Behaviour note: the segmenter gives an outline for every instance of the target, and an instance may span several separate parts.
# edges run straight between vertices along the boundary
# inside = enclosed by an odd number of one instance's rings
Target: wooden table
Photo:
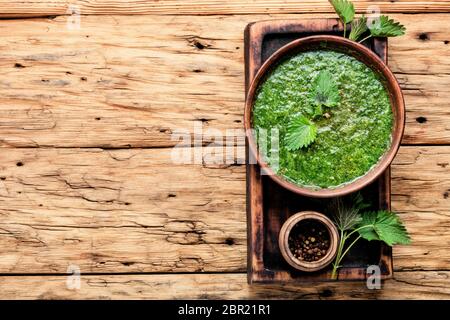
[[[175,164],[171,159],[172,147],[178,142],[171,137],[176,128],[185,128],[192,133],[195,124],[202,124],[206,141],[211,140],[207,129],[242,129],[244,93],[243,29],[249,22],[272,18],[334,17],[327,1],[197,0],[126,1],[112,0],[11,2],[0,0],[0,64],[2,75],[0,79],[0,298],[203,298],[450,298],[450,1],[354,1],[359,12],[374,4],[406,25],[407,35],[390,41],[389,63],[401,83],[407,104],[407,125],[402,147],[392,167],[393,208],[401,215],[412,235],[413,245],[394,248],[395,279],[386,282],[382,290],[368,291],[363,283],[328,283],[303,286],[247,286],[246,279],[245,167],[238,161],[227,165]],[[80,267],[81,288],[67,287],[67,271]],[[77,18],[69,14],[80,10],[80,29],[69,23]],[[201,152],[201,145],[184,146],[186,152]]]

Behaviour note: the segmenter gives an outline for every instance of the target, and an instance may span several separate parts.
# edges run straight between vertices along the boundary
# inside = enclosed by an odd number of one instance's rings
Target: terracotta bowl
[[[283,257],[291,266],[301,271],[312,272],[322,269],[331,263],[336,256],[339,242],[339,233],[337,228],[329,218],[319,212],[311,211],[305,211],[294,214],[283,224],[279,234],[279,247]],[[304,220],[313,220],[325,226],[329,233],[330,245],[325,255],[320,260],[311,262],[303,261],[298,260],[293,254],[289,248],[289,236],[293,228]]]
[[[378,56],[365,46],[342,37],[322,35],[307,37],[293,41],[275,52],[261,67],[250,85],[246,101],[244,117],[244,123],[250,151],[264,171],[277,183],[287,189],[299,194],[312,197],[333,197],[342,196],[359,190],[371,183],[385,171],[393,160],[399,148],[405,125],[405,109],[402,91],[395,77],[388,67]],[[315,189],[303,187],[295,184],[274,173],[258,152],[255,138],[251,132],[252,126],[252,113],[258,87],[263,83],[267,75],[285,58],[303,52],[316,50],[330,50],[347,54],[362,62],[378,74],[389,94],[394,119],[392,133],[392,142],[390,147],[384,154],[375,166],[362,177],[342,186],[334,188]]]

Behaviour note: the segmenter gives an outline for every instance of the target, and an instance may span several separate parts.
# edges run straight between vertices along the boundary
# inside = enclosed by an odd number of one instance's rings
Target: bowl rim
[[[279,235],[278,243],[282,255],[288,264],[297,269],[303,271],[312,272],[320,270],[329,265],[337,255],[338,245],[340,236],[337,228],[331,220],[331,219],[319,212],[315,211],[302,211],[296,213],[287,219],[282,226]],[[293,254],[289,248],[289,236],[295,226],[305,220],[313,220],[323,225],[328,231],[330,239],[329,247],[326,254],[320,259],[316,261],[307,262],[298,260]]]
[[[244,118],[244,127],[249,149],[249,153],[256,159],[262,170],[274,181],[286,189],[298,194],[318,198],[324,198],[342,196],[358,191],[371,183],[379,177],[390,165],[397,153],[403,136],[405,124],[405,105],[402,91],[398,82],[391,70],[388,67],[375,53],[368,48],[358,43],[342,37],[329,35],[315,35],[295,40],[280,48],[266,60],[256,74],[248,89],[245,103]],[[299,49],[310,44],[323,46],[323,50],[330,50],[329,44],[339,47],[343,47],[350,51],[347,54],[359,60],[385,79],[384,84],[390,98],[390,102],[393,113],[393,124],[390,147],[385,152],[374,166],[362,176],[352,181],[340,186],[333,188],[328,188],[316,189],[300,186],[275,173],[259,153],[257,147],[252,131],[252,113],[258,87],[268,73],[283,59],[295,53]],[[330,51],[336,51],[332,47]],[[363,56],[365,61],[360,60]]]

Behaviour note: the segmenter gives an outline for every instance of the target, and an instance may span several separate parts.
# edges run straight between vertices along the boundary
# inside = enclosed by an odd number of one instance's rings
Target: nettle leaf
[[[401,36],[405,34],[406,28],[401,24],[386,16],[382,15],[378,19],[374,19],[369,25],[368,27],[370,31],[372,36],[377,37],[390,37]]]
[[[359,208],[347,204],[340,198],[333,198],[329,206],[329,211],[333,212],[333,218],[334,222],[340,231],[345,231],[350,230],[360,223],[361,219],[359,212]]]
[[[339,103],[340,99],[339,92],[337,87],[335,83],[332,79],[331,74],[327,71],[321,71],[315,81],[314,99],[317,104],[322,105],[329,107],[335,106]]]
[[[329,0],[330,4],[331,3],[339,17],[344,24],[346,24],[352,21],[354,17],[355,13],[354,4],[347,0]]]
[[[410,244],[410,239],[409,234],[398,216],[394,213],[382,210],[377,212],[367,212],[362,215],[362,219],[357,228],[363,228],[358,231],[362,238],[370,241],[373,240],[380,240],[391,246],[395,244]]]
[[[292,120],[287,127],[286,142],[286,147],[289,151],[293,151],[309,145],[315,140],[317,133],[317,128],[315,124],[307,118],[302,115]]]
[[[351,40],[356,41],[368,30],[367,23],[367,17],[363,16],[357,20],[352,21],[351,28],[351,32],[349,36],[350,41]]]
[[[370,203],[366,202],[360,192],[356,193],[357,194],[352,195],[351,200],[353,204],[353,207],[357,208],[359,210],[363,210],[368,208],[371,206]]]
[[[367,212],[363,214],[362,213],[362,217],[361,221],[357,227],[359,228],[365,226],[367,226],[366,227],[358,231],[362,238],[363,238],[369,241],[376,240],[381,240],[374,228],[374,226],[376,222],[378,214],[378,212]]]

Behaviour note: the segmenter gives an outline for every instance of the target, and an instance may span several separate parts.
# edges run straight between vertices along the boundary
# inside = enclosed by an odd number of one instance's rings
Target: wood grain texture
[[[80,30],[71,30],[66,27],[67,18],[19,20],[1,20],[2,37],[0,41],[0,67],[4,75],[0,81],[0,145],[4,147],[106,147],[111,148],[172,146],[179,142],[171,139],[171,135],[177,128],[192,133],[195,122],[201,122],[204,129],[220,129],[224,134],[226,129],[241,129],[244,102],[243,31],[248,22],[270,18],[268,15],[241,15],[237,16],[136,16],[131,19],[127,16],[103,16],[100,24],[97,16],[82,16]],[[390,40],[389,63],[399,80],[404,91],[407,111],[407,124],[403,144],[450,144],[449,92],[447,88],[450,78],[449,14],[393,15],[407,26],[408,32],[406,36]],[[329,15],[275,15],[271,17],[295,18],[335,17]],[[212,141],[211,132],[203,132],[206,141]]]
[[[449,269],[450,263],[450,256],[446,256],[447,249],[450,245],[450,177],[449,172],[450,160],[449,147],[422,148],[404,147],[396,159],[392,172],[392,206],[394,210],[400,213],[412,235],[412,246],[401,246],[394,247],[394,257],[395,265],[402,269],[414,270],[433,269]],[[422,263],[425,259],[430,262]],[[435,240],[430,239],[431,234]]]
[[[77,290],[68,289],[66,285],[67,277],[63,276],[19,276],[0,277],[1,299],[166,299],[170,300],[177,299],[320,299],[450,299],[450,272],[432,272],[397,272],[394,280],[389,280],[384,283],[381,290],[368,290],[364,283],[347,282],[314,284],[314,286],[272,285],[256,285],[250,286],[246,284],[245,274],[204,274],[140,275],[116,275],[94,276],[81,275],[81,287]]]
[[[245,201],[244,167],[232,165],[225,166],[173,164],[171,158],[172,149],[121,150],[79,149],[8,149],[0,154],[0,245],[2,249],[0,260],[0,273],[64,272],[70,263],[78,264],[83,272],[139,272],[143,271],[158,272],[240,271],[245,269],[246,250]]]
[[[327,0],[311,0],[307,1],[287,0],[256,0],[252,1],[240,0],[161,0],[148,0],[144,1],[132,0],[123,1],[119,0],[108,1],[104,0],[47,0],[10,2],[5,0],[0,0],[0,17],[31,17],[70,14],[70,5],[75,6],[85,15],[138,14],[201,15],[232,14],[303,13],[327,13],[333,10]],[[353,0],[357,12],[365,12],[369,6],[378,6],[382,12],[450,12],[450,2],[446,0],[423,1],[417,0],[373,1]]]
[[[245,169],[243,165],[176,165],[171,162],[171,149],[139,149],[127,150],[23,148],[19,149],[3,149],[0,155],[0,245],[2,252],[0,259],[0,273],[64,273],[70,263],[79,265],[82,273],[151,272],[244,271],[246,266]],[[448,174],[450,159],[450,147],[402,147],[392,169],[392,207],[400,213],[412,235],[413,245],[394,247],[395,270],[448,270],[450,263],[449,247],[450,243],[450,178]],[[194,153],[195,149],[185,148]]]

